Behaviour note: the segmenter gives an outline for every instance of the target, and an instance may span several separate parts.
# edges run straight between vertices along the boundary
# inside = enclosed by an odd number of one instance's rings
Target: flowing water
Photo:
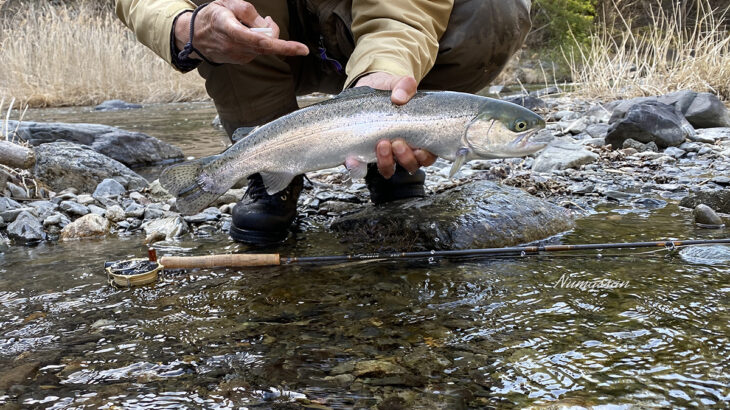
[[[103,262],[145,256],[141,237],[112,238],[0,249],[0,404],[16,404],[20,407],[81,408],[230,408],[244,406],[263,408],[457,408],[546,406],[556,404],[567,406],[728,407],[730,403],[730,260],[727,246],[695,254],[663,250],[544,255],[486,260],[383,262],[329,266],[293,266],[165,272],[156,284],[130,289],[110,287],[103,272]],[[730,236],[730,229],[708,230],[695,227],[688,214],[671,202],[656,209],[604,206],[557,240],[567,244],[683,238],[716,238]],[[307,227],[271,252],[302,256],[351,252],[322,226]],[[253,251],[222,236],[186,239],[161,247],[159,254],[199,254]],[[578,282],[603,280],[604,288],[587,288]],[[219,143],[219,135],[209,135],[205,144]]]

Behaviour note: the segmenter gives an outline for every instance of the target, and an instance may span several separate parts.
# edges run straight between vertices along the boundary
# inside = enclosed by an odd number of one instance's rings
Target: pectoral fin
[[[260,172],[263,182],[269,195],[273,195],[283,190],[290,184],[293,179],[295,175],[289,173],[283,172]]]
[[[350,178],[353,180],[358,180],[364,178],[367,173],[367,163],[362,161],[354,157],[347,157],[345,161],[345,166],[349,172]]]
[[[456,153],[449,175],[449,178],[453,178],[453,177],[463,165],[467,162],[467,158],[470,152],[468,148],[460,148]]]

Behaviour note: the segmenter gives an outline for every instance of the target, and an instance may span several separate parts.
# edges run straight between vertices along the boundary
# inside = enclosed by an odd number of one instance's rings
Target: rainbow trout
[[[527,156],[543,148],[545,144],[533,142],[529,138],[546,124],[542,118],[526,108],[507,102],[469,94],[453,92],[418,92],[412,100],[403,106],[393,105],[389,92],[360,87],[347,90],[334,98],[299,110],[259,127],[221,154],[171,166],[162,172],[159,180],[165,189],[177,197],[177,207],[184,215],[199,212],[243,178],[260,172],[268,193],[273,194],[284,189],[296,175],[311,171],[334,167],[344,163],[353,179],[365,177],[367,163],[376,161],[375,146],[379,140],[402,138],[411,146],[424,149],[453,162],[450,175],[454,175],[465,162],[472,159],[491,159]]]

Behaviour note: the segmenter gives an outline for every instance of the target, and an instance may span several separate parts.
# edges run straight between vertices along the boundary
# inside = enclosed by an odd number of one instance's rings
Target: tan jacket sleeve
[[[438,51],[439,41],[445,30],[453,7],[454,0],[354,0],[352,4],[352,30],[356,43],[355,49],[347,64],[346,71],[348,75],[346,87],[351,86],[353,82],[363,75],[378,71],[386,72],[396,75],[412,75],[419,83],[434,65]]]
[[[171,65],[171,39],[172,27],[175,17],[183,11],[195,9],[195,5],[187,0],[116,0],[115,7],[117,16],[132,30],[139,41],[157,54]]]

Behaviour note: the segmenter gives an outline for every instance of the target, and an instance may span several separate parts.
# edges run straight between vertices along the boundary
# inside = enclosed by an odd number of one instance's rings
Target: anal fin
[[[285,172],[273,172],[265,171],[260,173],[268,195],[273,195],[285,189],[290,184],[293,179],[295,175]]]

